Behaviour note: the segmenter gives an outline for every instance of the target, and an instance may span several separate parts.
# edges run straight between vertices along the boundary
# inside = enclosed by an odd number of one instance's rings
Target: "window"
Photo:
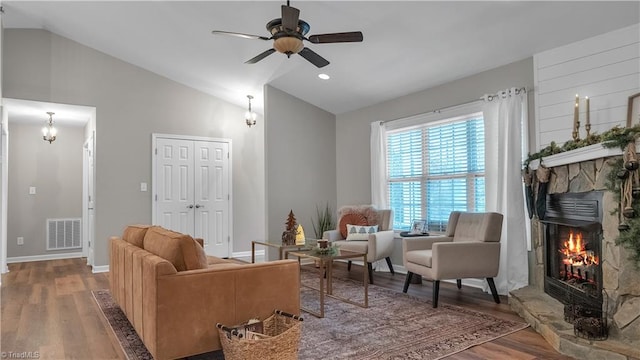
[[[428,231],[445,231],[450,211],[485,211],[485,199],[484,122],[481,112],[464,117],[459,117],[413,127],[396,129],[387,132],[387,177],[390,208],[394,211],[394,228],[409,231],[414,219],[427,219]]]

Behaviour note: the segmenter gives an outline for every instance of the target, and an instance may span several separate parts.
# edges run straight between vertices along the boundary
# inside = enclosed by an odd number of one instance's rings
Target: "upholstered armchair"
[[[461,289],[461,278],[486,278],[495,302],[500,303],[493,278],[498,274],[500,254],[500,243],[503,215],[498,213],[479,213],[451,212],[446,233],[442,236],[434,236],[403,239],[403,263],[407,271],[403,292],[407,292],[412,276],[417,275],[433,281],[433,307],[437,308],[440,280],[456,279],[458,289]]]
[[[394,233],[392,227],[392,210],[379,210],[370,205],[360,205],[358,206],[343,206],[338,211],[338,228],[335,230],[325,231],[322,237],[337,245],[342,249],[367,253],[367,263],[370,283],[373,283],[373,268],[372,263],[385,258],[391,273],[395,274],[390,257],[393,250]],[[348,271],[351,267],[351,260],[348,263]]]

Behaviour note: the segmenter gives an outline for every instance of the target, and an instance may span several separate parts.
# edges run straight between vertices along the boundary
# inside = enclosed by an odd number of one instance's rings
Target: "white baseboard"
[[[109,272],[109,265],[104,265],[100,266],[92,266],[92,273],[98,273]]]
[[[8,257],[7,259],[7,263],[17,263],[37,261],[58,260],[62,259],[79,258],[83,257],[82,252],[75,252],[71,253],[61,253],[41,255],[30,256]]]

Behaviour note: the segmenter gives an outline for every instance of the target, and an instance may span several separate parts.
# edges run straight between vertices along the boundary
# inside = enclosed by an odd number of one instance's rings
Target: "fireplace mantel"
[[[577,163],[590,160],[607,157],[622,155],[622,151],[618,148],[606,148],[600,144],[592,145],[569,151],[549,156],[542,159],[544,166],[549,168],[562,165]],[[540,160],[536,159],[531,161],[529,165],[530,169],[534,170],[538,168]]]

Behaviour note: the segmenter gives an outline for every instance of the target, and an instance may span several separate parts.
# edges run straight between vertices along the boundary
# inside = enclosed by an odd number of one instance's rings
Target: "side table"
[[[256,244],[261,245],[266,247],[270,247],[278,249],[278,255],[279,253],[278,259],[280,260],[284,259],[284,255],[289,251],[294,250],[300,250],[306,247],[309,239],[305,241],[305,244],[297,245],[284,245],[280,242],[260,241],[252,241],[251,248],[251,263],[255,263],[255,248]]]

